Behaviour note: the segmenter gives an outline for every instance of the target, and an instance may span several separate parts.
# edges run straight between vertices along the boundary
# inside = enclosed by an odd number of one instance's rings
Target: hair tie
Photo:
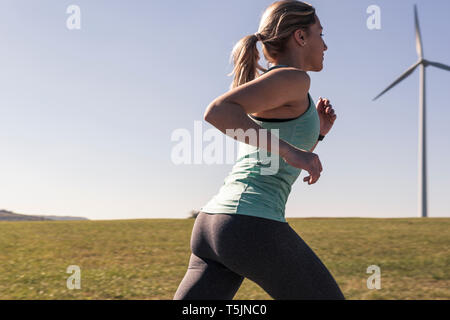
[[[261,36],[261,34],[260,34],[257,32],[253,34],[257,37],[258,42],[259,41],[262,41]]]

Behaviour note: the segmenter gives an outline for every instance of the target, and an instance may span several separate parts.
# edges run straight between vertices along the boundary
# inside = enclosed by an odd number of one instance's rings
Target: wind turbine
[[[419,123],[419,153],[418,157],[419,163],[418,169],[419,185],[419,194],[418,217],[427,217],[427,202],[426,157],[426,114],[425,69],[426,67],[431,66],[450,71],[450,67],[441,63],[429,61],[423,58],[423,48],[416,5],[414,5],[415,28],[416,42],[416,49],[419,60],[403,73],[400,77],[373,99],[374,101],[407,77],[418,67],[420,67],[420,72]]]

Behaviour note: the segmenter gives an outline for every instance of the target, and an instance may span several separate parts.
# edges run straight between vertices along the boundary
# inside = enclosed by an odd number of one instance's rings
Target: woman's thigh
[[[191,247],[193,254],[207,261],[215,262],[239,276],[248,278],[258,284],[274,299],[344,299],[343,295],[332,275],[317,256],[289,224],[262,218],[236,214],[230,215],[200,213],[194,226],[191,241]]]
[[[239,288],[244,278],[240,275],[236,274],[217,262],[206,258],[201,258],[191,253],[188,269],[175,294],[173,300],[231,300],[234,296]]]
[[[274,299],[345,299],[334,278],[319,258],[305,242],[286,222],[284,225],[277,224],[271,229],[269,225],[265,226],[258,224],[254,225],[253,231],[244,229],[234,235],[233,239],[228,239],[227,248],[221,255],[221,261],[226,267],[258,284]]]

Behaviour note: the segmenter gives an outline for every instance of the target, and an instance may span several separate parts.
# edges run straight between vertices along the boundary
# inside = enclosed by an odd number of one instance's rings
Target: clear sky
[[[227,91],[231,81],[229,57],[233,45],[241,38],[257,31],[261,14],[272,1],[208,1],[204,0],[166,1],[4,0],[0,2],[0,35],[3,45],[0,54],[0,208],[27,214],[75,215],[95,219],[157,218],[185,218],[191,209],[200,209],[219,189],[233,164],[175,165],[171,160],[171,151],[176,143],[170,140],[175,129],[184,128],[194,134],[194,121],[203,121],[203,132],[213,127],[202,120],[204,110],[213,99]],[[319,73],[310,73],[312,80],[310,93],[316,102],[320,95],[330,99],[338,117],[332,131],[315,149],[323,165],[322,175],[316,184],[308,185],[301,180],[308,172],[302,172],[293,188],[286,207],[286,217],[416,217],[418,202],[418,139],[419,71],[415,73],[375,102],[371,100],[416,61],[413,14],[413,4],[417,2],[426,58],[450,65],[450,19],[450,1],[311,0],[323,26],[328,50],[325,54],[324,69]],[[450,72],[430,67],[427,71],[428,210],[430,217],[450,216],[450,134],[447,129],[450,116]],[[81,10],[81,30],[69,30],[66,26],[68,5],[78,5]],[[377,4],[381,9],[381,30],[368,30],[366,8]]]

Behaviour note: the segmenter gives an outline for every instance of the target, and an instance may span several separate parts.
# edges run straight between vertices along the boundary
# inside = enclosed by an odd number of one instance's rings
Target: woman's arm
[[[263,128],[250,119],[245,111],[239,104],[232,102],[223,102],[214,108],[215,112],[208,112],[209,106],[204,116],[205,121],[209,122],[221,131],[239,141],[259,147],[265,148],[270,153],[276,152],[289,164],[295,167],[308,171],[309,175],[303,180],[309,184],[313,184],[319,179],[322,168],[319,158],[316,154],[298,148],[281,139],[275,137],[279,144],[278,149],[273,148],[271,144],[272,136],[268,129],[265,143],[260,143],[259,134],[255,135],[256,139],[244,139],[248,136],[240,134],[233,134],[233,131],[241,129],[245,131],[253,128],[255,132],[259,132],[258,130]],[[228,129],[234,129],[231,133]]]
[[[234,139],[266,150],[271,153],[277,153],[291,166],[309,171],[308,184],[313,184],[319,179],[322,166],[317,155],[309,151],[300,149],[277,137],[273,137],[277,145],[272,146],[272,135],[267,129],[264,141],[260,141],[259,131],[263,128],[248,117],[248,113],[254,113],[275,108],[279,106],[295,102],[306,96],[309,89],[310,81],[309,76],[304,72],[294,68],[287,68],[283,70],[276,70],[261,76],[230,91],[215,99],[205,110],[204,119],[225,134],[230,136]],[[253,139],[247,136],[253,132]]]
[[[274,152],[283,157],[293,146],[285,141],[277,137],[273,137],[268,129],[264,143],[260,139],[259,130],[265,129],[250,119],[243,107],[236,103],[232,102],[222,102],[220,105],[215,107],[213,112],[208,112],[209,109],[214,108],[211,106],[208,107],[204,117],[205,121],[210,123],[222,132],[236,140],[258,147],[263,148],[272,153]],[[250,139],[249,135],[237,134],[239,129],[243,129],[243,132],[247,131],[247,133],[254,132],[254,139]],[[272,143],[272,139],[278,140],[278,150],[273,150]],[[248,129],[254,129],[254,131]]]
[[[267,146],[261,145],[259,133],[263,128],[248,117],[248,114],[260,112],[276,108],[282,105],[290,104],[299,101],[302,97],[306,96],[310,85],[310,77],[304,72],[295,68],[284,68],[279,70],[274,70],[233,89],[218,97],[206,108],[204,115],[204,119],[225,134],[230,136],[239,141],[259,147],[264,147],[268,152],[273,152],[271,144],[272,136],[268,130],[266,137]],[[278,155],[284,156],[290,149],[296,148],[284,141],[274,137],[279,146]],[[232,133],[236,133],[240,129],[244,131],[251,130],[246,133],[255,133],[254,139],[256,143],[244,137],[234,137]],[[231,135],[225,131],[228,129],[232,130]]]

